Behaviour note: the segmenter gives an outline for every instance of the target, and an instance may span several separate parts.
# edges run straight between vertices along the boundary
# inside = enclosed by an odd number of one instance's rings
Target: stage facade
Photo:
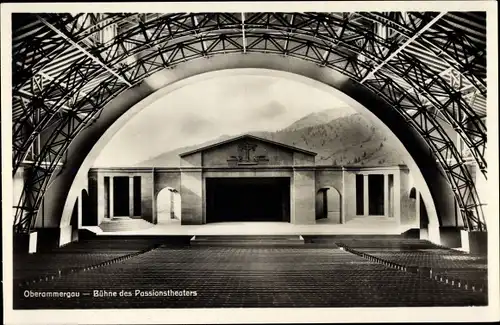
[[[413,187],[408,168],[402,165],[381,167],[316,165],[314,152],[250,135],[243,135],[180,154],[180,166],[169,168],[146,167],[134,168],[94,168],[89,171],[89,197],[87,210],[79,222],[79,226],[97,226],[107,220],[120,217],[144,220],[153,224],[199,225],[224,222],[282,222],[297,225],[312,225],[317,223],[342,224],[379,220],[419,228],[419,222],[426,205],[416,203],[420,198],[417,190]]]

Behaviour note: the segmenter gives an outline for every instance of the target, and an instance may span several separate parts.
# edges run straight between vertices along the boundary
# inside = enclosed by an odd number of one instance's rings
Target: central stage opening
[[[276,177],[258,178],[248,177],[246,178],[206,178],[206,222],[251,221],[273,221],[290,222],[290,177]]]

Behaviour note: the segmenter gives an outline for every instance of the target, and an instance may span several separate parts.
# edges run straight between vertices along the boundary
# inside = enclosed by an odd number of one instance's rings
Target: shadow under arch
[[[414,187],[413,186],[410,190],[409,194],[409,198],[412,199],[416,199],[416,188]]]
[[[410,154],[407,164],[413,175],[416,186],[420,188],[425,201],[430,203],[428,209],[430,221],[436,228],[440,225],[451,225],[454,221],[454,204],[453,195],[442,170],[437,164],[430,148],[415,130],[409,128],[404,119],[379,97],[361,85],[334,71],[324,69],[312,63],[290,58],[283,58],[254,54],[242,56],[228,56],[209,59],[202,62],[180,65],[175,69],[169,69],[159,72],[139,86],[126,91],[105,107],[99,119],[77,136],[70,146],[68,155],[74,159],[68,159],[70,166],[66,170],[72,170],[62,175],[54,183],[47,195],[55,202],[67,202],[63,205],[54,205],[50,215],[63,217],[52,221],[53,226],[65,227],[69,225],[69,216],[71,212],[70,202],[75,196],[75,187],[87,187],[87,173],[102,148],[124,124],[145,107],[179,88],[194,82],[223,76],[241,74],[264,75],[289,78],[330,91],[353,108],[362,113],[385,131],[393,134],[397,149]]]
[[[86,226],[90,226],[97,225],[97,219],[95,214],[90,204],[90,198],[88,193],[86,189],[82,189],[80,198],[81,202],[81,218],[80,225]]]
[[[428,205],[424,200],[421,194],[414,185],[412,186],[408,194],[408,198],[413,202],[412,205],[416,214],[420,230],[421,239],[429,239],[429,229],[430,225],[429,216],[427,210]]]

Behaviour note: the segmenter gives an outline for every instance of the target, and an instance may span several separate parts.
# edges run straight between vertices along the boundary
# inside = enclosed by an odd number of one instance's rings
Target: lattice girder
[[[247,14],[244,25],[237,14],[216,14],[188,14],[166,15],[139,24],[117,35],[112,42],[97,44],[88,49],[91,54],[116,71],[119,76],[134,85],[155,72],[189,60],[227,53],[262,52],[301,58],[338,71],[357,81],[363,80],[382,62],[398,49],[400,37],[384,39],[375,34],[368,26],[350,22],[355,19],[368,15],[373,19],[381,19],[375,14],[343,15],[339,18],[320,14],[291,14],[269,13]],[[374,73],[363,85],[379,94],[418,131],[434,151],[452,187],[466,225],[479,229],[485,228],[479,201],[470,173],[465,166],[461,154],[431,112],[440,112],[440,117],[455,128],[481,168],[485,172],[484,150],[486,142],[486,130],[483,122],[461,95],[440,76],[436,76],[410,54],[401,51],[387,64]],[[34,218],[49,180],[72,140],[85,125],[98,116],[103,106],[128,87],[114,75],[106,72],[90,58],[85,57],[72,63],[69,69],[62,71],[44,84],[24,110],[22,118],[13,122],[13,142],[15,171],[38,134],[51,125],[56,127],[36,159],[33,168],[38,171],[28,178],[23,191],[30,194],[34,202],[29,209],[20,208],[15,216],[21,232],[30,230],[23,225],[34,223],[21,221],[26,218]],[[69,23],[54,24],[76,43],[100,30],[92,27],[78,31],[66,29]],[[410,37],[417,33],[424,20],[409,19],[399,36]],[[391,81],[394,74],[416,91],[413,95],[404,88]],[[36,113],[39,117],[26,138],[26,126]],[[21,94],[23,87],[13,88],[14,95]],[[101,82],[93,87],[88,85],[98,77]],[[387,26],[393,27],[396,23],[385,19]],[[244,27],[246,42],[242,40]],[[467,75],[468,71],[462,69],[461,73]],[[116,21],[109,17],[107,21]]]
[[[454,96],[447,84],[441,80],[442,84],[438,88],[444,90],[444,95],[448,95],[452,101],[448,101],[444,103],[444,107],[449,107],[460,106],[460,109],[465,110],[467,118],[463,121],[458,121],[454,119],[455,113],[452,113],[451,119],[446,119],[458,130],[464,141],[478,162],[481,170],[486,171],[486,163],[484,158],[485,128],[480,118],[475,118],[467,102],[459,96]],[[387,44],[386,40],[378,39],[376,35],[370,35],[374,37],[366,37],[367,40],[360,49],[358,45],[352,42],[352,37],[347,42],[341,37],[349,32],[357,33],[358,36],[360,32],[354,29],[344,22],[340,27],[338,34],[330,32],[327,36],[338,37],[328,41],[343,45],[341,46],[354,52],[359,52],[368,57],[374,62],[383,59],[376,56],[384,53],[383,49],[388,49],[390,53],[394,48],[396,44],[392,43]],[[106,62],[111,65],[116,64],[123,59],[123,54],[130,56],[135,54],[144,49],[145,45],[150,48],[156,42],[161,42],[161,39],[157,39],[149,38],[145,36],[142,43],[135,42],[136,47],[134,51],[124,52],[118,48],[122,45],[116,42],[111,44],[107,47],[101,47],[99,52],[96,50],[92,52],[102,59],[103,57],[102,53],[105,53]],[[421,83],[425,85],[424,81],[429,77],[433,78],[432,82],[426,85],[422,90],[426,92],[424,95],[435,105],[443,105],[430,91],[431,87],[440,80],[429,73],[425,76],[426,69],[419,69],[419,74],[409,80],[414,82],[413,87],[415,87]],[[164,25],[162,29],[151,21],[154,31],[149,33],[145,31],[149,30],[147,25],[140,25],[138,30],[130,30],[119,38],[125,40],[132,39],[138,35],[154,35],[156,31],[167,28]],[[28,149],[36,134],[45,126],[42,121],[27,140],[22,138],[21,140],[25,146],[15,146],[18,151],[23,152]],[[462,132],[464,121],[469,126],[468,129],[471,132],[478,130],[477,134],[481,136],[479,140],[475,141],[471,140],[466,132]],[[176,47],[176,51],[172,52],[172,56],[166,59],[161,55],[163,63],[169,64],[172,59],[179,51],[184,52],[184,47]],[[302,23],[297,26],[309,26],[313,24],[314,17],[306,16],[307,20],[302,17]],[[321,39],[325,39],[325,35],[320,34],[319,30],[320,23],[316,22],[317,28],[307,28],[314,30],[314,37]],[[63,84],[72,85],[72,89],[78,89],[78,85],[67,84],[70,81],[62,80],[56,80],[50,84],[57,86]],[[297,49],[288,50],[287,48],[280,48],[276,42],[272,42],[276,47],[275,51],[281,51],[284,55]],[[183,36],[192,34],[192,31],[180,30],[179,28],[174,32]],[[237,21],[235,17],[229,16],[233,18],[233,22],[228,26],[221,26],[225,28],[233,28],[238,26]],[[187,56],[182,53],[186,60],[197,55],[194,48],[188,47],[193,54],[191,56]],[[223,42],[226,40],[231,43],[231,38],[222,34],[218,40]],[[203,23],[210,21],[206,19],[198,23],[197,28],[198,31],[205,27]],[[409,64],[413,71],[417,71],[418,61]],[[365,51],[368,43],[371,43],[372,48],[375,49],[372,53]],[[294,32],[295,37],[300,35],[298,27],[295,27]],[[308,34],[303,35],[309,42],[313,41]],[[250,44],[246,47],[250,50],[258,44]],[[89,71],[82,63],[79,67],[83,67],[85,74]],[[165,17],[165,21],[172,23],[171,17]],[[246,21],[250,28],[252,25],[252,19]],[[179,25],[186,28],[191,27],[188,25],[178,24],[174,24],[175,26]],[[270,14],[261,14],[256,17],[262,17],[262,15],[270,17]],[[273,39],[280,39],[280,36],[273,35]],[[19,131],[14,133],[16,142]],[[174,38],[178,34],[170,35],[169,33],[169,38]],[[331,20],[330,24],[335,22],[339,23],[341,21]],[[251,38],[252,34],[247,32],[247,37]],[[168,23],[167,25],[169,30],[173,30]],[[238,48],[234,47],[239,50],[242,46],[238,44]],[[214,50],[210,46],[207,51]],[[72,75],[63,73],[63,76]],[[188,18],[180,16],[183,20]],[[59,91],[64,94],[64,89]],[[364,28],[361,32],[367,32]],[[267,41],[271,38],[263,38]],[[268,45],[264,49],[269,50]],[[49,95],[50,96],[50,91],[46,91]],[[273,18],[277,15],[273,13]],[[157,31],[156,35],[161,35]],[[158,46],[158,51],[162,48]],[[320,53],[315,53],[317,57]],[[17,155],[16,160],[20,160]],[[208,40],[205,38],[204,43]],[[324,51],[329,50],[323,48]],[[307,46],[308,51],[310,46]],[[330,30],[325,28],[326,31]],[[233,42],[233,45],[237,44]],[[206,25],[211,26],[207,23]]]

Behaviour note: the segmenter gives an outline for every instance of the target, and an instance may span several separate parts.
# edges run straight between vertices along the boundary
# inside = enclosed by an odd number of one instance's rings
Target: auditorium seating
[[[476,288],[487,289],[487,259],[486,255],[471,255],[458,250],[448,249],[434,244],[426,240],[398,238],[396,237],[383,240],[377,240],[358,238],[351,238],[346,238],[338,239],[337,243],[389,262],[408,267],[422,267],[432,269],[432,274],[439,277],[442,276],[450,280],[458,280],[464,283],[468,283],[468,286],[474,285]]]
[[[123,256],[133,253],[145,250],[159,243],[163,243],[164,239],[156,237],[147,238],[121,237],[106,237],[96,237],[69,244],[65,246],[40,253],[30,254],[14,254],[13,258],[14,262],[13,277],[16,284],[35,281],[48,277],[57,276],[61,273],[73,268],[79,268],[87,266],[96,265]]]
[[[383,251],[372,249],[362,249],[362,251],[369,254],[401,265],[410,266],[418,266],[432,268],[434,274],[441,275],[445,275],[453,279],[464,280],[481,287],[487,288],[487,263],[486,256],[470,255],[459,251],[440,249],[432,249],[413,251],[403,250],[405,251]]]
[[[90,294],[76,299],[52,299],[24,298],[18,290],[17,308],[134,308],[237,307],[373,307],[396,306],[453,306],[486,305],[486,298],[483,293],[466,291],[406,272],[400,271],[340,249],[305,244],[299,247],[189,247],[161,246],[149,251],[115,263],[83,271],[46,282],[38,282],[30,285],[29,290],[45,291],[49,290],[76,291]],[[197,296],[182,297],[136,296],[136,291],[156,293],[170,289],[175,290],[197,291]],[[92,297],[93,290],[103,290],[118,292],[131,291],[132,297]]]

